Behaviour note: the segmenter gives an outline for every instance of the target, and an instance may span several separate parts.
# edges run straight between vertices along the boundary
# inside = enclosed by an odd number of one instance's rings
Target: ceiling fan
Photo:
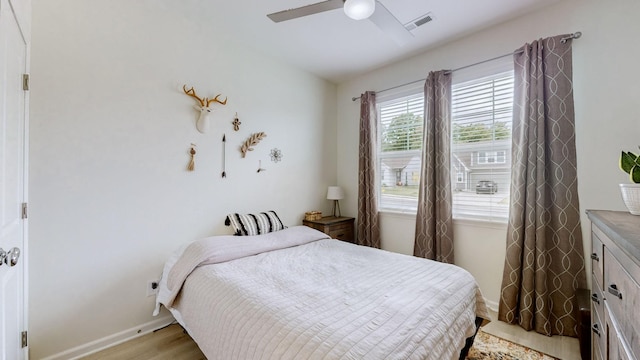
[[[328,0],[296,8],[273,13],[267,15],[270,19],[276,23],[336,9],[343,8],[346,15],[353,19],[357,20],[368,19],[372,22],[396,42],[401,45],[406,43],[412,39],[413,35],[382,3],[377,0]]]

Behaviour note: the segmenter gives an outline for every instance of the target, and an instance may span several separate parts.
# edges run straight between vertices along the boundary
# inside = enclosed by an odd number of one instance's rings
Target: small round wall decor
[[[281,150],[274,148],[275,149],[271,149],[270,158],[271,156],[271,161],[275,162],[276,163],[282,160],[282,155],[283,157]]]

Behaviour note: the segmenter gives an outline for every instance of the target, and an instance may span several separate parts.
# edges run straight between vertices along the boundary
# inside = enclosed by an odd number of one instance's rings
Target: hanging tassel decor
[[[192,146],[190,150],[190,154],[191,156],[189,164],[187,169],[189,170],[187,171],[194,171],[195,167],[195,157],[196,151],[195,149],[196,145],[192,143]]]

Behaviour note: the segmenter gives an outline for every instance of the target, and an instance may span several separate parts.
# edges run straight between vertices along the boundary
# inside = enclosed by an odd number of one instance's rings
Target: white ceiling
[[[414,39],[402,46],[397,45],[369,20],[356,21],[349,18],[339,9],[279,23],[272,22],[266,14],[311,4],[322,0],[186,0],[178,1],[164,0],[165,5],[182,13],[201,27],[202,31],[210,31],[212,42],[225,40],[243,44],[333,82],[338,83],[371,70],[423,52],[429,48],[555,3],[561,0],[378,0],[404,24],[430,11],[435,19],[413,31]]]

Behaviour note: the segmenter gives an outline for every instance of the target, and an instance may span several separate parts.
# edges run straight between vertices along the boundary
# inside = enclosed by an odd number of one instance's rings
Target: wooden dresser
[[[591,298],[592,330],[592,359],[640,360],[640,216],[635,216],[625,212],[593,210],[588,210],[587,214],[592,224],[592,294]]]
[[[355,219],[350,217],[339,217],[327,216],[329,217],[324,217],[318,220],[303,220],[303,225],[308,226],[323,232],[330,236],[332,238],[354,243],[355,239],[354,222]]]

